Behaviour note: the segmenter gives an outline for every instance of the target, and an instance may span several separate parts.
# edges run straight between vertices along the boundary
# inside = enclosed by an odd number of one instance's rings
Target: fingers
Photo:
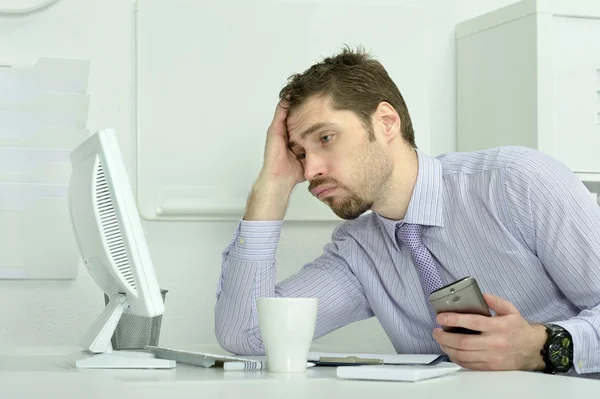
[[[281,99],[278,105],[283,108],[288,109],[290,104],[290,95],[287,95],[285,98]]]
[[[448,327],[461,327],[482,332],[494,330],[498,328],[496,321],[493,317],[491,317],[473,314],[465,314],[446,312],[438,315],[436,319],[440,325]]]
[[[469,357],[461,357],[460,355],[456,355],[459,357],[453,357],[452,355],[448,355],[453,363],[457,364],[462,367],[469,369],[475,370],[490,371],[497,371],[514,370],[518,369],[510,362],[505,361],[499,356],[484,356],[479,358],[474,356],[470,358],[474,359],[476,360],[460,360],[462,359],[466,359]]]
[[[448,355],[452,362],[466,368],[477,370],[496,370],[500,365],[495,355],[485,348],[481,350],[467,350],[445,345],[440,343],[440,346],[443,352]],[[473,340],[474,344],[471,346],[470,342],[472,338],[479,338],[460,334],[454,334],[455,335],[462,335],[465,339],[465,343],[458,343],[457,346],[466,348],[470,347],[477,348],[482,346],[476,342],[478,340]],[[444,333],[452,335],[454,333]]]
[[[456,363],[471,363],[484,362],[485,360],[486,352],[482,351],[462,351],[454,348],[448,347],[441,345],[442,351],[449,356],[452,361]]]
[[[287,116],[290,103],[287,97],[279,101],[275,109],[273,120],[273,122],[282,122]]]
[[[495,296],[491,294],[484,294],[484,298],[488,304],[489,308],[495,311],[497,315],[521,314],[512,303],[499,297]]]
[[[475,351],[480,351],[488,349],[490,346],[490,337],[483,335],[460,334],[447,332],[439,328],[434,330],[433,335],[434,339],[442,346],[458,350]]]
[[[284,99],[277,104],[274,115],[273,120],[273,124],[277,123],[281,123],[284,122],[287,116],[288,112],[288,108],[289,102],[285,99]]]
[[[451,358],[453,357],[450,357],[452,361],[462,367],[467,369],[476,370],[489,371],[494,370],[490,364],[486,362],[464,362],[457,360]]]
[[[286,136],[287,135],[286,120],[288,113],[289,100],[283,98],[277,105],[274,114],[273,119],[267,133],[269,135],[281,136],[287,139]]]

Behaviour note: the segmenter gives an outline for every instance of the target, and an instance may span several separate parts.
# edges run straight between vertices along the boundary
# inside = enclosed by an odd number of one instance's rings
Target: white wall
[[[88,126],[91,130],[112,125],[120,134],[120,142],[132,184],[135,180],[134,170],[133,45],[133,2],[125,0],[63,0],[43,12],[27,16],[9,17],[0,16],[0,64],[32,62],[39,56],[79,57],[92,60],[90,83],[91,107]],[[229,243],[236,223],[159,223],[143,223],[161,286],[170,290],[167,299],[167,310],[164,316],[161,343],[175,345],[215,343],[213,328],[213,312],[215,285],[219,272],[222,250]],[[74,345],[103,307],[102,294],[84,270],[80,269],[78,280],[67,282],[45,281],[0,281],[0,346],[30,345]],[[511,3],[516,0],[398,0],[397,3],[427,10],[430,16],[431,39],[430,56],[432,67],[429,90],[432,103],[432,135],[429,148],[422,149],[434,155],[455,149],[455,74],[453,29],[457,22]],[[284,278],[318,255],[329,239],[334,223],[324,222],[308,224],[287,224],[284,228],[278,253],[279,279]],[[318,344],[334,349],[385,351],[392,348],[377,321],[373,319],[351,325],[320,339]]]

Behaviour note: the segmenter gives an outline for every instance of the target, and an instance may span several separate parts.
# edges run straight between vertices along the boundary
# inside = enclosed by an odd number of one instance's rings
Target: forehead
[[[313,125],[319,123],[330,123],[335,121],[336,117],[335,112],[331,107],[329,99],[324,97],[315,97],[309,99],[299,107],[291,111],[286,120],[286,123],[290,140],[300,139],[301,132]]]

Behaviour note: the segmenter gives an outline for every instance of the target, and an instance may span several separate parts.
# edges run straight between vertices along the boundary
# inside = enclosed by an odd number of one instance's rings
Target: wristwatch
[[[567,373],[573,366],[573,344],[571,335],[567,330],[560,326],[555,324],[547,324],[545,325],[548,338],[541,352],[542,357],[546,365],[544,372],[547,373]]]

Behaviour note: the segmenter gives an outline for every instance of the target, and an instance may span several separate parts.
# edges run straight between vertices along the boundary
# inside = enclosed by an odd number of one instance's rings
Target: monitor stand
[[[128,308],[127,299],[125,294],[115,294],[110,297],[109,302],[98,318],[91,327],[82,340],[81,345],[85,350],[82,358],[67,362],[77,368],[112,368],[121,369],[125,368],[134,369],[144,368],[151,369],[158,369],[171,368],[175,367],[176,362],[172,360],[162,359],[156,359],[152,353],[129,351],[113,351],[111,340],[120,319],[123,314],[124,310]]]
[[[102,353],[96,354],[85,352],[82,358],[75,360],[69,363],[77,368],[81,368],[90,369],[94,368],[99,369],[168,369],[176,367],[176,362],[172,360],[162,359],[157,359],[150,353],[121,351],[116,351],[109,353]]]

